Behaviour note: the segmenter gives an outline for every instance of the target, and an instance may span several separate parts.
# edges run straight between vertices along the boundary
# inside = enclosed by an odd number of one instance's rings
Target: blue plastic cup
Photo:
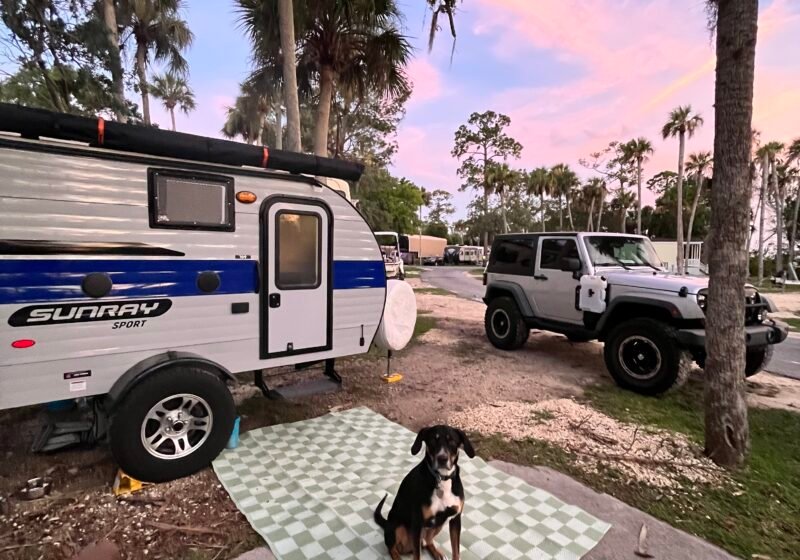
[[[233,429],[226,446],[227,449],[234,449],[238,447],[239,441],[240,417],[237,416],[234,423]]]

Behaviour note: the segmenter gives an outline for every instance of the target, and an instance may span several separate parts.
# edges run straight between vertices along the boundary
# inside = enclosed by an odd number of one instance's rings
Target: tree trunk
[[[559,231],[563,231],[564,230],[563,223],[563,196],[560,192],[558,197],[559,203]]]
[[[282,118],[282,107],[280,102],[275,102],[273,108],[275,115],[275,119],[274,132],[276,140],[275,141],[275,148],[279,150],[283,150],[283,141]]]
[[[144,123],[147,127],[151,125],[148,86],[146,72],[146,44],[137,41],[136,62],[136,69],[139,80],[139,86],[142,99],[142,110]]]
[[[769,157],[766,152],[762,157],[762,182],[760,192],[759,215],[759,230],[758,253],[758,284],[762,285],[764,276],[764,238],[765,216],[765,203],[766,189],[769,177]]]
[[[299,101],[296,68],[296,48],[294,26],[293,0],[278,0],[279,29],[282,58],[283,93],[287,114],[287,150],[294,152],[302,152],[301,139]]]
[[[715,93],[714,187],[711,192],[711,229],[709,255],[710,276],[706,322],[706,359],[704,392],[705,408],[705,451],[710,458],[722,466],[735,467],[743,463],[749,450],[749,433],[745,395],[745,375],[744,288],[747,277],[747,253],[745,247],[749,219],[750,184],[748,179],[752,137],[752,107],[756,38],[757,34],[758,0],[719,0],[716,49],[717,57]]]
[[[542,232],[546,232],[545,213],[545,201],[544,194],[542,194],[541,197],[541,211],[540,209],[541,217],[541,230]]]
[[[695,197],[693,202],[689,221],[687,231],[687,246],[691,244],[693,229],[693,225],[700,197],[701,197],[703,182],[703,177],[698,171],[697,178],[697,188]],[[749,219],[748,222],[749,225]]]
[[[320,72],[320,84],[319,103],[316,120],[314,134],[314,154],[325,158],[328,154],[328,137],[330,113],[333,89],[334,73],[332,68],[327,65],[322,65]]]
[[[620,220],[621,218],[620,227],[620,232],[624,234],[625,232],[626,234],[626,228],[627,208],[623,206],[621,208],[621,213]]]
[[[508,233],[509,229],[507,221],[506,207],[505,196],[505,187],[501,187],[499,190],[499,193],[501,205],[501,212],[503,225],[503,229],[504,233]]]
[[[119,45],[119,40],[116,16],[115,0],[103,0],[103,14],[107,37],[110,58],[109,62],[112,81],[112,89],[115,101],[115,106],[114,110],[117,121],[123,123],[127,122],[127,116],[125,111],[126,103],[124,95],[124,76],[121,59]]]
[[[597,229],[598,233],[602,231],[602,219],[604,207],[605,199],[605,191],[602,191],[600,198],[600,203],[598,212]]]
[[[171,116],[172,131],[176,131],[176,123],[175,116],[174,107],[170,108],[169,107],[170,118]]]
[[[568,192],[565,197],[566,199],[567,210],[568,214],[568,218],[570,226],[570,230],[573,231],[575,230],[571,210],[570,193]]]
[[[791,228],[789,252],[788,269],[791,279],[797,281],[798,279],[795,269],[795,248],[797,241],[797,224],[799,216],[800,206],[800,179],[798,179],[798,185],[795,196],[793,215],[793,219]]]
[[[593,223],[592,219],[593,215],[595,201],[595,197],[593,196],[592,196],[588,215],[587,226],[587,231],[592,231],[594,230]]]
[[[641,235],[642,227],[641,229],[642,207],[641,201],[642,193],[642,159],[637,157],[637,227],[636,231],[637,235]]]
[[[784,227],[783,206],[783,195],[782,190],[779,185],[778,176],[777,163],[776,156],[772,156],[772,186],[776,202],[776,251],[775,274],[777,276],[784,270],[783,248],[783,231]]]
[[[489,197],[490,191],[487,165],[488,163],[488,147],[485,143],[483,146],[483,200],[484,204],[483,209],[484,224],[483,241],[484,255],[488,253],[488,247],[489,227],[488,223],[489,209]]]
[[[676,231],[677,257],[676,261],[677,267],[677,273],[681,276],[684,272],[684,255],[683,222],[683,182],[684,166],[685,144],[685,133],[681,132],[679,136],[679,155],[677,185],[677,216]]]

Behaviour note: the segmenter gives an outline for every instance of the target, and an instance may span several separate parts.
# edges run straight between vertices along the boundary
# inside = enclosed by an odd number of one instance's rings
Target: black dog
[[[438,425],[420,430],[411,449],[413,456],[419,452],[424,441],[427,449],[424,458],[403,480],[387,519],[382,518],[381,511],[387,496],[382,499],[374,513],[375,522],[384,529],[384,539],[393,560],[399,560],[402,554],[412,553],[414,560],[419,560],[423,544],[435,560],[444,560],[444,556],[434,543],[434,539],[442,529],[445,522],[449,521],[449,526],[453,560],[460,560],[460,548],[461,515],[464,503],[464,492],[457,463],[460,447],[471,459],[475,454],[474,449],[463,431],[445,425]]]

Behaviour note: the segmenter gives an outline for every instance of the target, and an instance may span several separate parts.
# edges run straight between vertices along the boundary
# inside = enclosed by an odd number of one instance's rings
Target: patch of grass
[[[765,279],[763,284],[759,287],[757,278],[752,277],[747,281],[757,288],[759,292],[770,293],[782,293],[780,292],[793,293],[800,292],[800,285],[787,285],[783,287],[779,285],[772,284],[769,279]]]
[[[743,494],[735,497],[730,488],[705,488],[699,492],[693,490],[675,498],[652,501],[644,489],[614,495],[647,512],[685,530],[698,535],[742,557],[748,558],[755,554],[767,555],[773,558],[800,559],[800,480],[797,475],[800,469],[800,415],[782,410],[751,408],[749,412],[751,440],[751,453],[746,467],[730,476],[738,484]],[[585,395],[595,408],[621,420],[638,422],[683,433],[702,446],[704,426],[702,384],[696,382],[681,390],[660,398],[646,398],[611,386],[593,387]]]
[[[431,310],[422,310],[418,309],[417,312],[417,314],[418,316],[423,315],[428,315],[433,313],[433,311]]]
[[[436,327],[437,322],[435,318],[430,316],[424,315],[420,316],[418,315],[415,326],[412,340],[416,339],[427,332]]]
[[[539,424],[547,423],[549,421],[555,419],[555,415],[549,411],[543,410],[537,410],[539,411],[534,411],[530,418],[534,423]]]
[[[782,321],[788,324],[792,330],[796,331],[800,331],[800,318],[787,318],[783,319],[779,319]]]
[[[473,268],[468,271],[469,275],[481,278],[483,277],[484,269],[482,268]]]
[[[426,294],[439,295],[444,295],[446,296],[453,295],[453,293],[447,290],[440,288],[434,287],[429,288],[415,288],[414,291],[418,293]]]

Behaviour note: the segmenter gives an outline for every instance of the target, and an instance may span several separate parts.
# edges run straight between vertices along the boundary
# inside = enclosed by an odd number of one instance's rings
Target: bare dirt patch
[[[536,403],[514,402],[498,402],[482,405],[451,416],[451,422],[463,429],[485,435],[498,435],[515,440],[535,439],[556,445],[576,455],[580,466],[596,473],[600,463],[610,463],[630,478],[660,488],[680,488],[688,481],[692,483],[716,484],[724,480],[721,471],[708,459],[702,456],[702,451],[682,435],[619,421],[571,399],[556,399]]]

